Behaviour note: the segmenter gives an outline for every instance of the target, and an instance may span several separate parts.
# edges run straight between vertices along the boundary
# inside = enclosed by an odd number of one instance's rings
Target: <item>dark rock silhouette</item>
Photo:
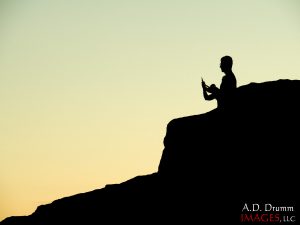
[[[297,179],[298,155],[300,115],[300,80],[279,80],[265,83],[253,83],[237,88],[235,96],[226,110],[218,109],[202,114],[172,120],[167,127],[167,133],[164,140],[164,148],[158,171],[152,174],[136,177],[120,184],[108,185],[104,188],[57,200],[50,204],[39,206],[35,212],[30,216],[6,218],[1,224],[81,224],[113,224],[120,223],[159,224],[164,221],[168,224],[182,222],[186,224],[238,224],[244,202],[277,202],[288,205],[295,204],[296,200],[296,193],[299,189]]]

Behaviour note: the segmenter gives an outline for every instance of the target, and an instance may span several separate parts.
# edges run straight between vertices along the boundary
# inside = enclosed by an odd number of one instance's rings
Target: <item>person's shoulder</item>
[[[232,79],[235,80],[236,78],[235,74],[233,73],[228,75],[228,79]]]
[[[227,81],[231,79],[229,75],[225,75],[222,77],[222,81]]]

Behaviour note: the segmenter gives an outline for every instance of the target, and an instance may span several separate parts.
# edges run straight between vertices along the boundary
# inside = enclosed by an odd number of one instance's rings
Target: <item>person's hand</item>
[[[217,88],[215,84],[212,84],[211,86],[207,88],[207,91],[211,93],[212,93],[216,92],[218,88]]]
[[[202,78],[202,87],[205,91],[208,87]]]

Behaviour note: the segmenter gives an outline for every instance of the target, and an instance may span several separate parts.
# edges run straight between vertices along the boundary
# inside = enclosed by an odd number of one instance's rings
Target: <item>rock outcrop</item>
[[[182,221],[186,224],[239,224],[243,206],[247,202],[262,202],[288,204],[294,204],[296,199],[296,191],[298,190],[297,173],[299,164],[297,154],[299,143],[300,107],[300,80],[280,80],[264,83],[252,83],[238,88],[235,95],[227,109],[216,109],[204,114],[175,119],[168,124],[167,131],[164,141],[164,148],[158,171],[152,174],[136,177],[121,184],[109,185],[102,189],[57,200],[50,204],[41,206],[30,216],[20,217],[9,217],[0,224],[66,224],[79,223],[86,224],[107,223],[111,224],[122,223],[137,223],[141,224],[166,222],[170,223]]]

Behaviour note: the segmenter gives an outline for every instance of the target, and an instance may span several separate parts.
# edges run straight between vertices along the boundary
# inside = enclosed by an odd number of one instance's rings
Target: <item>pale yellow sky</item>
[[[105,184],[122,182],[137,175],[149,174],[157,170],[162,151],[166,125],[173,118],[203,113],[216,106],[216,102],[205,102],[202,97],[201,76],[209,83],[213,82],[219,85],[222,75],[219,66],[220,57],[228,54],[234,58],[234,71],[238,80],[238,85],[280,79],[300,79],[300,43],[299,4],[297,0],[209,1],[178,0],[128,1],[113,0],[105,1],[12,0],[0,0],[0,193],[0,221],[8,216],[31,214],[39,204],[45,204],[62,197],[103,187]]]

